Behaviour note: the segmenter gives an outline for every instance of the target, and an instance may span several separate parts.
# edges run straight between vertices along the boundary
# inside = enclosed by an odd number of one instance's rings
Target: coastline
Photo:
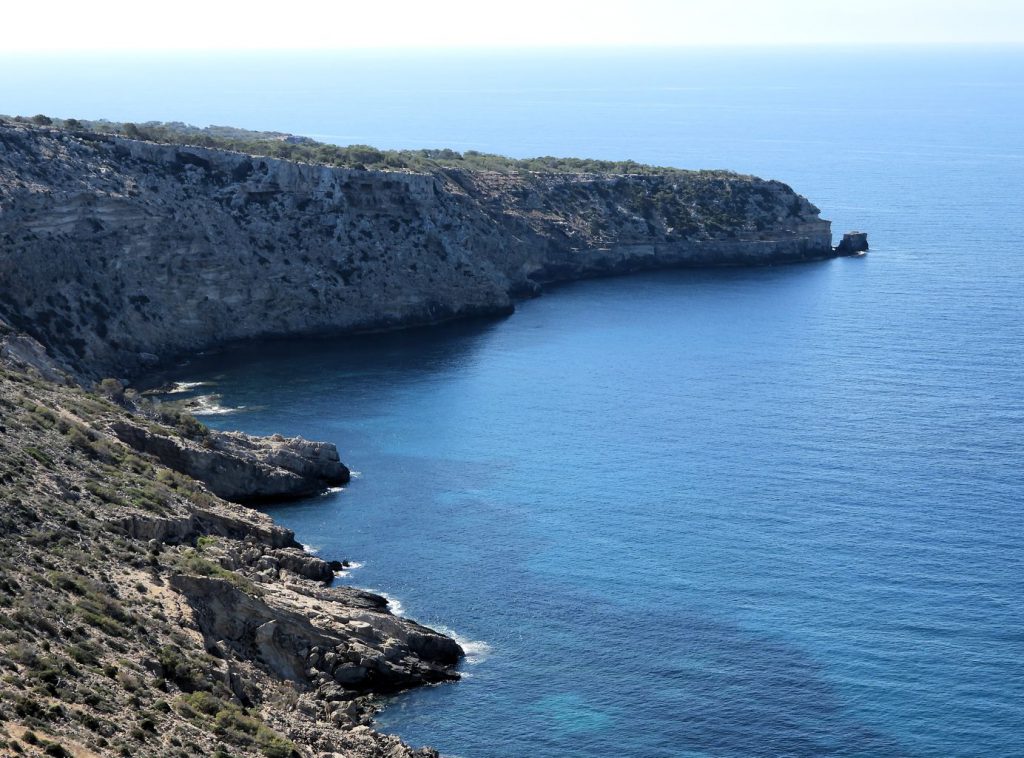
[[[517,293],[508,305],[469,314],[455,314],[429,321],[411,320],[366,327],[333,329],[277,334],[264,334],[226,340],[215,340],[186,351],[161,357],[159,362],[145,367],[137,366],[127,367],[118,373],[123,380],[144,394],[165,395],[183,394],[191,391],[192,387],[170,390],[165,389],[178,384],[188,385],[192,382],[174,380],[188,373],[184,370],[196,358],[225,354],[235,350],[245,350],[262,344],[287,343],[294,341],[337,340],[403,333],[410,333],[456,324],[463,325],[496,323],[515,315],[518,304],[554,293],[562,288],[590,280],[611,279],[664,271],[699,271],[721,269],[771,268],[778,266],[796,266],[823,262],[841,258],[861,258],[865,253],[843,254],[834,246],[831,253],[766,260],[710,263],[653,263],[621,270],[596,270],[571,277],[546,280],[525,292]],[[224,415],[244,410],[246,406],[230,407],[217,405],[215,410],[192,411],[198,415]]]
[[[441,168],[424,173],[321,166],[227,151],[0,123],[0,202],[7,206],[0,229],[26,229],[0,264],[10,297],[0,313],[0,357],[18,369],[6,377],[11,393],[32,371],[54,382],[32,388],[46,414],[72,417],[55,428],[80,429],[71,444],[69,475],[82,480],[96,538],[113,525],[126,542],[125,567],[134,566],[131,551],[148,552],[151,576],[125,568],[126,578],[175,603],[174,617],[193,637],[173,644],[225,663],[228,673],[211,678],[208,716],[260,714],[297,744],[354,755],[435,756],[370,729],[375,696],[458,679],[457,664],[468,655],[452,634],[430,630],[403,616],[400,602],[337,583],[339,564],[310,555],[290,532],[247,505],[313,496],[349,480],[333,443],[212,431],[176,409],[166,413],[110,377],[83,409],[74,388],[112,375],[145,383],[186,356],[264,340],[368,335],[508,317],[518,301],[559,283],[662,269],[777,265],[832,258],[831,227],[815,206],[783,183],[723,172],[695,172],[639,167],[640,173],[500,172]],[[165,719],[167,729],[207,724],[188,680]],[[35,519],[75,521],[60,498],[39,488],[34,486]],[[108,489],[94,459],[117,461],[118,482]],[[39,449],[65,450],[70,444],[47,427]],[[303,704],[293,712],[272,709],[270,692]],[[162,662],[157,670],[165,686],[178,669]],[[487,643],[472,642],[474,656],[487,656]],[[36,463],[53,469],[55,459],[41,452]]]
[[[262,337],[370,332],[477,316],[509,315],[518,297],[537,293],[547,283],[661,268],[773,264],[833,256],[831,225],[811,202],[781,182],[718,171],[689,171],[638,166],[628,173],[469,170],[444,167],[388,171],[309,164],[215,148],[156,143],[107,134],[100,139],[62,129],[5,123],[0,125],[0,203],[9,209],[0,225],[15,240],[0,266],[10,294],[0,317],[44,346],[54,368],[92,382],[107,376],[136,377],[176,357],[228,341]],[[57,285],[62,295],[51,302],[33,296]]]

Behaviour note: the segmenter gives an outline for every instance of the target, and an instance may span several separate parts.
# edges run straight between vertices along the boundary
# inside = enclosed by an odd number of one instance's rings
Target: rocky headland
[[[455,679],[462,651],[454,640],[389,612],[383,597],[333,584],[337,565],[305,553],[290,532],[244,504],[306,496],[345,482],[349,475],[334,444],[212,431],[184,412],[125,390],[121,383],[179,355],[236,339],[393,328],[482,314],[509,313],[516,298],[535,294],[547,283],[661,267],[790,263],[832,256],[830,225],[807,200],[782,183],[733,174],[545,160],[539,164],[450,153],[389,154],[331,148],[287,135],[261,135],[251,144],[251,133],[88,128],[77,122],[31,124],[0,119],[0,754],[175,756],[430,756],[370,728],[377,695]]]
[[[309,164],[206,147],[154,143],[111,134],[0,122],[0,327],[30,335],[65,372],[90,378],[132,375],[168,358],[228,340],[303,333],[346,332],[419,324],[472,315],[511,312],[516,297],[537,292],[546,283],[669,266],[762,265],[833,256],[830,225],[811,203],[783,183],[729,173],[636,168],[633,173],[463,169],[454,162],[421,170],[356,168]]]

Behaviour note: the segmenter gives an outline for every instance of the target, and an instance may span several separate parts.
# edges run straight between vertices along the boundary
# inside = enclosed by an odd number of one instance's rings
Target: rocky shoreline
[[[389,612],[383,596],[333,584],[338,565],[305,553],[292,533],[246,505],[309,496],[349,480],[334,444],[209,430],[189,415],[148,401],[118,381],[140,376],[177,355],[230,341],[288,335],[370,331],[512,312],[515,299],[537,294],[547,284],[656,268],[787,263],[833,257],[830,226],[813,205],[781,183],[727,173],[662,170],[625,174],[471,170],[389,171],[305,164],[206,147],[166,144],[0,121],[0,499],[0,605],[5,613],[0,636],[0,749],[94,755],[437,756],[371,729],[375,695],[454,680],[464,651],[454,639]]]
[[[286,756],[434,756],[433,750],[415,750],[370,729],[378,695],[455,679],[463,651],[453,639],[390,612],[382,596],[334,584],[335,572],[344,566],[309,555],[288,531],[259,512],[218,498],[212,488],[261,481],[274,460],[302,473],[311,489],[342,471],[333,445],[231,434],[212,447],[258,452],[238,462],[257,474],[239,479],[229,466],[227,479],[215,466],[182,474],[180,452],[194,446],[195,424],[174,426],[103,396],[0,367],[0,609],[0,753],[13,746],[32,752],[34,745],[83,756],[125,754],[144,756],[211,754]]]

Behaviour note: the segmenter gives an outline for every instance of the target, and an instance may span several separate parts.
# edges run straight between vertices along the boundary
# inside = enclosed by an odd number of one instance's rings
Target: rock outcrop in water
[[[441,170],[428,172],[376,171],[303,164],[209,148],[149,143],[114,136],[0,123],[0,317],[40,342],[64,368],[81,376],[128,375],[170,356],[227,340],[274,335],[361,330],[431,322],[475,314],[509,312],[515,296],[535,292],[543,283],[668,266],[767,264],[832,256],[830,225],[809,202],[782,183],[722,172],[654,171],[627,175]]]
[[[856,231],[844,233],[839,245],[836,248],[836,254],[845,256],[856,255],[866,253],[869,249],[867,233]]]

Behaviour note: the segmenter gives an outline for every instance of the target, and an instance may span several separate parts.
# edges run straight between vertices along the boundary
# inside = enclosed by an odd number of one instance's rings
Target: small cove
[[[902,57],[894,53],[845,62],[819,53],[770,60],[759,69],[684,58],[620,60],[590,70],[557,69],[568,82],[557,98],[529,89],[496,101],[444,93],[445,113],[462,115],[462,126],[419,110],[376,140],[368,111],[352,118],[353,141],[408,147],[414,130],[465,148],[458,135],[472,131],[482,148],[515,154],[570,153],[692,166],[723,165],[789,181],[835,221],[835,232],[862,226],[872,235],[867,257],[774,268],[660,272],[560,286],[507,318],[347,339],[298,340],[237,348],[195,359],[180,369],[181,381],[206,381],[231,413],[203,417],[212,426],[331,440],[360,476],[342,491],[269,510],[323,556],[362,563],[344,580],[394,596],[409,616],[486,645],[463,682],[404,694],[380,715],[381,727],[457,756],[916,755],[1016,754],[1024,750],[1018,731],[1024,694],[1022,479],[1024,292],[1019,121],[1024,83],[1020,56]],[[540,99],[543,128],[527,128],[509,115]],[[494,62],[477,70],[477,89],[509,72]],[[703,70],[713,86],[691,89]]]

